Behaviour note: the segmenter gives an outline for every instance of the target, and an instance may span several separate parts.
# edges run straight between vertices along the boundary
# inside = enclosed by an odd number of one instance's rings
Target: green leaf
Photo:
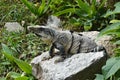
[[[111,20],[110,23],[115,23],[120,22],[120,20]]]
[[[92,26],[85,25],[84,27],[85,31],[86,31],[90,30]]]
[[[2,44],[2,52],[7,59],[9,59],[9,61],[13,63],[14,62],[14,58],[12,54],[13,54],[11,50],[4,44]]]
[[[48,0],[48,4],[45,6],[44,10],[43,14],[44,13],[49,9],[50,5],[52,5],[53,0]]]
[[[8,65],[12,64],[8,61],[4,61],[6,62],[1,62],[0,65]]]
[[[28,8],[30,11],[36,15],[39,15],[38,10],[37,12],[38,9],[34,4],[26,0],[21,0]]]
[[[90,7],[91,7],[91,12],[90,16],[93,17],[91,16],[96,15],[97,11],[96,8],[95,4],[96,6],[96,0],[92,0],[92,3]]]
[[[1,78],[0,79],[1,80],[5,80],[7,79],[3,77]]]
[[[96,0],[92,0],[92,5],[94,5],[95,6],[97,2]]]
[[[113,24],[112,24],[108,26],[99,33],[98,37],[100,37],[104,35],[110,34],[111,33],[112,35],[112,32],[118,30],[116,29],[120,29],[120,22],[118,22]]]
[[[15,78],[20,77],[22,75],[19,73],[13,72],[9,72],[6,77],[10,77]]]
[[[98,10],[105,6],[105,3],[108,1],[106,0],[102,0],[102,1],[99,7],[98,6]]]
[[[12,62],[14,62],[18,65],[21,70],[29,74],[32,74],[32,68],[28,63],[21,60],[17,59],[12,55],[11,56],[12,53],[10,49],[4,44],[2,44],[2,47],[3,51],[2,52],[6,57],[7,58]]]
[[[74,13],[75,11],[75,9],[73,8],[68,8],[70,9],[66,9],[62,11],[60,11],[52,15],[59,16],[67,13],[71,13],[69,12]]]
[[[107,60],[106,64],[102,69],[104,76],[105,74],[105,79],[107,79],[116,73],[120,68],[120,57],[115,57],[113,58],[109,58],[111,59]]]
[[[43,14],[45,7],[45,0],[42,0],[41,6],[38,8],[39,17],[40,16]],[[46,6],[47,6],[47,5],[46,4]]]
[[[84,27],[85,31],[87,31],[91,29],[92,27],[92,22],[93,21],[89,20],[88,21],[84,23]]]
[[[106,76],[108,72],[111,68],[112,64],[113,65],[116,61],[117,63],[116,58],[111,58],[107,60],[106,65],[102,67],[102,72],[104,76]]]
[[[13,52],[4,44],[2,44],[2,50],[9,54],[13,55]]]
[[[77,0],[77,2],[79,6],[79,8],[83,10],[84,11],[89,14],[91,11],[91,7],[86,3],[81,0]]]
[[[29,78],[25,76],[20,77],[14,79],[16,80],[29,80]]]
[[[120,44],[120,40],[119,40],[114,43],[115,44]]]
[[[114,35],[116,35],[116,37],[120,37],[120,31],[114,30],[110,30],[112,31],[108,31],[107,34]]]
[[[96,76],[95,80],[104,80],[104,76],[100,74],[96,74]]]
[[[115,54],[116,52],[115,56],[118,57],[120,56],[120,47],[116,48],[114,50]]]
[[[108,10],[110,11],[106,11],[108,12],[103,16],[106,17],[107,17],[114,14],[118,14],[119,13],[120,15],[120,2],[119,2],[114,5],[115,7],[116,8],[112,11]]]
[[[32,68],[28,63],[18,59],[16,59],[14,60],[17,65],[18,65],[21,70],[29,74],[32,74]]]

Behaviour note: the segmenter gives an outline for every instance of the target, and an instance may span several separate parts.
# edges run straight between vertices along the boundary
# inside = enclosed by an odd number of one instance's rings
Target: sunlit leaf
[[[47,12],[48,8],[49,10],[50,5],[52,5],[52,2],[55,0],[48,0],[48,5],[47,3],[44,9],[44,12],[43,13]]]
[[[120,22],[120,20],[111,20],[110,23],[115,23]]]
[[[107,60],[106,64],[102,69],[103,73],[105,77],[105,79],[107,79],[116,73],[120,68],[120,57],[115,57],[113,58],[109,58],[111,59]]]
[[[39,15],[38,10],[37,12],[38,9],[35,5],[27,0],[21,0],[29,9],[30,11],[36,15]]]
[[[2,77],[1,76],[0,80],[6,80],[6,78]]]
[[[1,62],[0,64],[3,65],[8,65],[12,64],[8,61],[4,61],[6,62]]]
[[[13,55],[13,52],[4,44],[2,44],[2,50],[9,54]]]
[[[120,14],[120,2],[119,2],[114,5],[115,7],[116,8],[112,11],[108,10],[110,11],[106,11],[108,12],[103,16],[106,17],[107,17],[114,14]]]
[[[23,77],[18,77],[14,79],[16,80],[29,80],[29,78],[25,76],[21,76]]]
[[[71,12],[74,13],[75,11],[75,9],[73,8],[68,8],[70,9],[66,9],[62,11],[60,11],[52,15],[58,16],[64,14]]]
[[[9,72],[6,77],[10,77],[15,78],[20,77],[22,75],[19,73],[13,72]]]
[[[12,55],[11,54],[11,50],[4,44],[2,44],[3,51],[2,52],[5,56],[7,58],[12,62],[14,62],[18,65],[20,69],[29,74],[32,74],[32,68],[28,63],[21,60],[17,59]],[[9,52],[10,52],[10,53],[9,54]]]
[[[109,33],[110,34],[111,33],[112,35],[112,32],[118,29],[120,29],[120,22],[119,22],[112,24],[108,26],[104,29],[102,30],[98,36],[99,37],[105,35]]]
[[[91,10],[91,7],[86,3],[81,0],[77,0],[77,2],[79,6],[79,8],[88,13],[89,14]]]
[[[120,40],[119,40],[114,43],[115,44],[120,44]]]
[[[10,62],[14,62],[14,58],[12,54],[13,54],[11,50],[4,44],[2,44],[2,52],[7,59],[9,59]]]
[[[96,78],[93,80],[104,80],[104,76],[100,74],[96,74]]]
[[[42,0],[40,7],[39,6],[38,11],[39,15],[42,15],[44,11],[46,5],[45,4],[45,0]]]
[[[21,70],[29,74],[32,74],[32,68],[27,62],[17,59],[14,60],[17,65],[18,65]]]

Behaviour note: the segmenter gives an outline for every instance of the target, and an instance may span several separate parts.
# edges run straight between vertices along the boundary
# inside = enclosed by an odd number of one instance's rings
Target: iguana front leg
[[[56,42],[52,44],[49,52],[50,56],[53,57],[55,55],[54,50],[55,48],[59,50],[58,55],[62,56],[58,59],[54,61],[56,62],[55,63],[61,62],[64,61],[64,60],[67,56],[66,52],[65,54],[65,49],[63,45],[59,43]]]
[[[55,42],[57,43],[54,43],[54,47],[59,50],[59,54],[57,55],[64,56],[65,54],[65,49],[63,45],[59,43]]]
[[[49,57],[43,57],[42,61],[47,60],[48,60],[53,57],[54,57],[54,50],[55,46],[56,45],[52,44],[49,51]]]
[[[52,58],[54,56],[54,52],[55,44],[53,43],[50,48],[49,53],[49,54]]]
[[[55,63],[61,62],[64,61],[64,60],[66,57],[65,49],[63,45],[59,43],[55,43],[55,49],[56,47],[59,51],[58,55],[60,55],[60,58],[56,60],[55,59]]]

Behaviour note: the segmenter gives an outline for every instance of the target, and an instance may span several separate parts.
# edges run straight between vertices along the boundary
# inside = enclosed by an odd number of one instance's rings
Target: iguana
[[[31,27],[33,26],[29,27],[29,31],[33,32],[34,33],[38,36],[45,42],[49,44],[51,44],[51,46],[49,52],[50,56],[53,57],[54,55],[54,50],[55,48],[59,50],[60,54],[58,55],[60,55],[65,58],[66,58],[66,55],[80,53],[96,52],[105,49],[102,47],[97,46],[97,44],[92,40],[88,37],[85,36],[81,34],[75,34],[74,32],[70,31],[66,31],[56,30],[49,27],[44,26],[40,26],[34,27],[35,26]]]

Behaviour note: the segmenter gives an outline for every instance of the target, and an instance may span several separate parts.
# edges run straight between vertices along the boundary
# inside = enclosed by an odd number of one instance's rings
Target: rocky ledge
[[[56,56],[48,60],[41,61],[46,57],[50,57],[49,56],[48,52],[42,53],[41,55],[34,58],[31,63],[33,72],[33,75],[39,80],[94,80],[95,76],[95,74],[99,73],[101,70],[101,68],[105,63],[107,59],[107,56],[105,52],[103,51],[99,52],[95,52],[85,53],[76,54],[72,56],[71,57],[66,59],[62,62],[55,63],[56,60],[60,58],[60,56]]]

